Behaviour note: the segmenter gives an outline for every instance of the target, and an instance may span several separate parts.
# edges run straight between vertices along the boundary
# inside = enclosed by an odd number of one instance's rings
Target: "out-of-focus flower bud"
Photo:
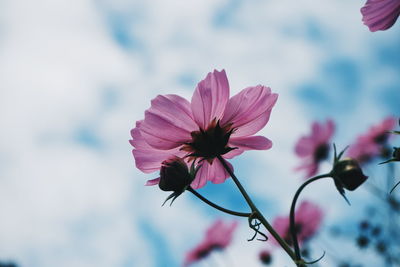
[[[272,256],[270,252],[271,251],[265,250],[264,250],[260,252],[259,257],[260,260],[262,264],[266,265],[270,265],[272,262]]]
[[[400,147],[393,147],[393,149],[392,158],[389,159],[383,162],[382,162],[378,164],[383,164],[396,161],[400,161]],[[389,157],[388,155],[387,157]]]
[[[370,241],[369,238],[363,235],[359,236],[356,240],[356,242],[359,248],[366,248],[369,244]]]
[[[400,161],[400,147],[396,147],[392,148],[394,149],[392,156],[395,161]]]

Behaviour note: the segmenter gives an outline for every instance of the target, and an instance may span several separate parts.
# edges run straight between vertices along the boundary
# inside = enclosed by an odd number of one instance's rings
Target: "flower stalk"
[[[254,219],[258,219],[269,232],[277,241],[290,257],[296,264],[298,266],[305,266],[300,259],[300,261],[296,260],[295,254],[291,248],[275,230],[262,214],[255,205],[243,187],[238,179],[221,156],[216,156],[231,177],[248,204],[252,211],[252,215]]]
[[[296,261],[301,261],[301,254],[298,240],[297,236],[295,218],[295,210],[297,201],[301,193],[306,186],[311,183],[324,178],[329,178],[331,177],[331,173],[327,173],[329,174],[324,174],[313,177],[308,180],[301,185],[296,192],[293,198],[290,210],[290,230],[292,238],[294,248],[295,252],[295,257]]]
[[[245,213],[233,211],[222,207],[212,202],[200,194],[191,187],[188,187],[186,190],[190,192],[196,196],[198,198],[207,204],[216,209],[228,214],[241,217],[247,217],[251,216],[251,213]]]

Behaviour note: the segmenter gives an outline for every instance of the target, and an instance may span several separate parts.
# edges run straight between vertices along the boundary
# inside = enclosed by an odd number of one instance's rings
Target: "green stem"
[[[201,200],[212,207],[223,212],[227,213],[231,215],[243,217],[247,217],[251,216],[251,213],[245,213],[233,211],[222,207],[210,201],[196,191],[191,187],[188,187],[187,190],[188,191],[192,193]]]
[[[217,156],[218,159],[229,174],[248,204],[252,211],[254,215],[264,226],[276,240],[287,253],[296,264],[296,265],[301,266],[299,262],[296,262],[296,259],[295,254],[293,251],[289,246],[280,236],[269,223],[262,214],[257,208],[237,178],[229,167],[226,162],[221,156]]]
[[[301,256],[300,249],[297,236],[295,224],[295,208],[297,200],[300,194],[305,187],[309,184],[319,179],[331,177],[330,173],[326,174],[319,175],[309,179],[300,186],[296,192],[292,201],[290,212],[290,230],[293,242],[293,244],[295,251],[295,255],[296,261],[300,261],[301,260]]]

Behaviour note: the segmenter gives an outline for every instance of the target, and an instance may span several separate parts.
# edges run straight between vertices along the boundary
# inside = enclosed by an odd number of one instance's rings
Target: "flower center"
[[[318,162],[327,158],[329,151],[329,145],[327,144],[322,144],[318,146],[314,153],[314,159],[317,163]]]
[[[375,143],[379,144],[383,144],[387,141],[388,137],[388,134],[387,133],[383,133],[375,137],[373,138],[375,139],[373,139]]]
[[[287,245],[293,246],[293,242],[290,228],[288,228],[284,236],[284,240],[289,244]],[[298,240],[302,239],[301,238],[301,234],[303,229],[303,224],[301,223],[295,223],[295,230]]]
[[[221,250],[222,248],[223,247],[217,244],[211,244],[198,251],[197,254],[198,259],[201,259],[207,256],[214,250]]]
[[[181,150],[189,152],[187,156],[192,157],[201,157],[207,160],[211,163],[214,158],[221,155],[225,154],[234,149],[235,148],[228,147],[228,142],[231,135],[234,129],[231,128],[231,123],[221,127],[218,121],[215,118],[205,130],[200,128],[199,131],[195,131],[191,132],[192,139],[191,142],[185,143],[181,148]]]

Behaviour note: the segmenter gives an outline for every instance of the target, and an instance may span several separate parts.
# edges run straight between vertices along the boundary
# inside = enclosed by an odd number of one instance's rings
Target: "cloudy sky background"
[[[362,24],[359,10],[364,1],[331,0],[311,1],[211,0],[203,1],[156,0],[152,1],[104,0],[93,1],[41,0],[36,1],[4,0],[0,3],[0,199],[0,260],[13,260],[23,267],[138,266],[180,266],[186,251],[200,241],[204,231],[216,218],[235,219],[215,211],[188,194],[181,196],[172,207],[161,205],[168,194],[155,187],[144,187],[145,179],[156,178],[157,174],[144,174],[135,168],[129,142],[131,129],[137,120],[142,119],[151,99],[160,94],[174,93],[190,98],[197,83],[210,71],[225,68],[233,95],[249,85],[264,84],[280,95],[268,124],[260,133],[273,140],[274,146],[270,151],[245,153],[232,161],[239,178],[269,219],[288,212],[291,197],[302,180],[302,174],[292,172],[299,163],[293,153],[293,146],[300,135],[308,134],[311,121],[332,118],[338,123],[334,140],[339,148],[344,148],[371,125],[390,115],[400,116],[400,23],[385,32],[372,33]],[[374,267],[381,263],[373,252],[366,255],[355,248],[351,230],[363,215],[367,206],[377,201],[364,189],[347,194],[353,204],[350,208],[337,193],[330,181],[322,181],[306,189],[303,198],[319,202],[326,212],[323,229],[313,245],[315,259],[325,250],[327,254],[323,266],[335,266],[342,260],[357,259],[359,254]],[[259,266],[257,254],[269,244],[245,241],[253,234],[242,219],[233,244],[226,253],[214,255],[198,266]],[[230,180],[222,185],[209,184],[199,191],[216,202],[236,210],[246,210],[244,202]],[[350,230],[348,239],[332,240],[327,230],[334,225],[341,225]],[[276,249],[274,266],[292,266],[286,255]],[[377,185],[384,184],[381,171],[371,167],[367,171]],[[329,171],[329,163],[322,169]]]

